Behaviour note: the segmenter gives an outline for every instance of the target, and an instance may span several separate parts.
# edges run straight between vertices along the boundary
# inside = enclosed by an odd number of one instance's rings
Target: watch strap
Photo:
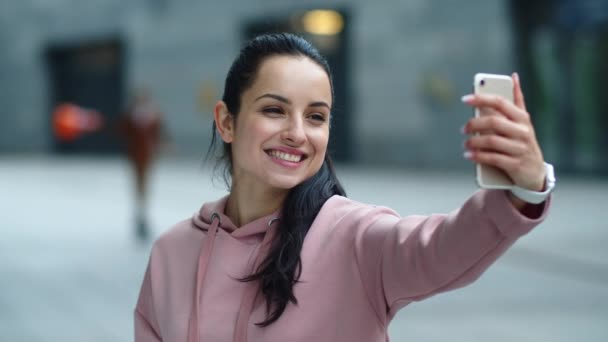
[[[519,187],[520,186],[513,186],[510,190],[513,195],[522,200],[528,203],[539,204],[545,201],[549,196],[555,187],[556,180],[555,178],[553,165],[545,162],[544,164],[546,172],[545,183],[544,191],[540,192],[533,191]]]

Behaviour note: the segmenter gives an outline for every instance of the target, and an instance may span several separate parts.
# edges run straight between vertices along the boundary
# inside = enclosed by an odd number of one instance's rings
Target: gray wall
[[[22,152],[44,153],[50,151],[50,138],[47,127],[48,96],[42,51],[49,42],[74,41],[114,34],[122,35],[128,48],[127,77],[129,88],[144,84],[151,89],[167,115],[169,130],[178,154],[199,157],[206,147],[212,107],[197,100],[201,87],[207,83],[220,96],[225,74],[239,47],[243,21],[266,15],[288,14],[293,10],[322,3],[324,7],[336,6],[350,10],[352,33],[352,109],[355,160],[365,163],[393,163],[414,167],[468,167],[462,159],[460,128],[472,111],[460,103],[460,96],[471,89],[472,75],[477,71],[504,73],[514,70],[510,50],[510,33],[505,1],[469,0],[465,1],[419,0],[301,2],[296,9],[292,2],[275,0],[253,1],[226,0],[212,3],[192,0],[143,0],[128,2],[117,0],[78,1],[62,0],[50,2],[22,0],[0,3],[0,105],[0,151],[5,153]]]

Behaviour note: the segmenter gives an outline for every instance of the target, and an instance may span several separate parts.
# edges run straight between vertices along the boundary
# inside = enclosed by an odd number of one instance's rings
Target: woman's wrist
[[[506,195],[512,204],[521,214],[530,219],[536,219],[541,216],[544,209],[544,201],[538,204],[528,203],[517,197],[512,193],[510,191],[506,191]]]

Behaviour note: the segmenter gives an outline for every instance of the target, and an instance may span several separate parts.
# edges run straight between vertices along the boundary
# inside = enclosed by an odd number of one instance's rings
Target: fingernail
[[[460,131],[462,134],[466,134],[466,125],[462,126],[460,129]]]
[[[463,96],[462,95],[461,101],[465,103],[467,103],[473,100],[474,98],[474,96],[470,94],[468,94]]]
[[[519,76],[517,72],[514,72],[513,74],[513,78],[517,81],[519,82]]]
[[[469,159],[469,161],[472,157],[472,152],[468,151],[466,151],[463,153],[463,157],[466,159]]]

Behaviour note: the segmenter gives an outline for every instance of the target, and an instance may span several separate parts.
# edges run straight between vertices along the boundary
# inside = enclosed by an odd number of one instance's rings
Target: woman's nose
[[[295,145],[300,145],[304,143],[306,139],[306,134],[304,129],[303,120],[297,118],[293,118],[288,121],[287,126],[282,133],[281,138],[286,141],[290,142]]]

